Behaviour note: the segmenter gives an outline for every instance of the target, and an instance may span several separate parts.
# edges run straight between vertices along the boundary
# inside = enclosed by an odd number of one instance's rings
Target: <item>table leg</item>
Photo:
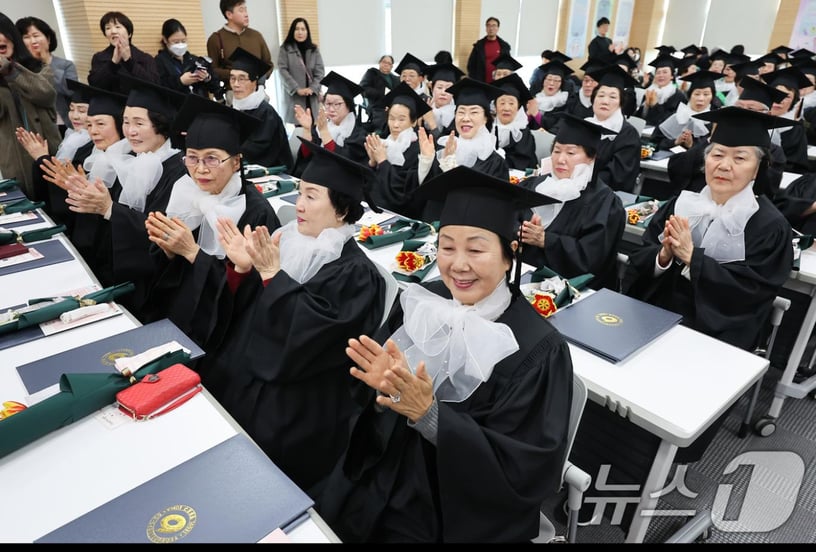
[[[645,484],[642,490],[640,500],[625,540],[626,543],[642,543],[644,539],[651,520],[651,516],[644,516],[642,512],[655,510],[659,499],[658,494],[664,487],[678,447],[664,439],[660,444]]]

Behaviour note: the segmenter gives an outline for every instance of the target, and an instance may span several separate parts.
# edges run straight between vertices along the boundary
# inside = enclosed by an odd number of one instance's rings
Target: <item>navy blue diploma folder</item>
[[[34,541],[48,543],[199,543],[214,542],[255,543],[277,528],[282,527],[297,518],[313,505],[312,499],[300,489],[252,442],[242,434],[238,434]]]
[[[204,351],[168,319],[164,319],[35,361],[17,367],[18,373],[30,396],[57,383],[63,373],[115,373],[114,362],[118,356],[132,356],[171,341],[176,341],[191,352],[191,358],[195,359],[204,355]]]
[[[552,315],[548,320],[567,340],[613,363],[619,363],[679,323],[682,319],[681,315],[604,288]]]

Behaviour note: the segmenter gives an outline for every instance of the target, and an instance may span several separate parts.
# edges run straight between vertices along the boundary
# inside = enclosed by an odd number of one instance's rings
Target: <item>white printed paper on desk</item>
[[[5,224],[12,224],[29,220],[37,219],[38,215],[33,211],[21,213],[14,213],[0,216],[0,227]]]
[[[119,306],[112,302],[93,306],[98,307],[93,314],[65,322],[60,318],[41,323],[40,327],[46,337],[50,335],[112,317],[123,313]],[[92,307],[81,307],[78,311],[85,309],[92,309]],[[70,313],[76,311],[68,311]]]
[[[363,215],[355,224],[358,226],[369,226],[373,224],[381,225],[387,221],[394,219],[397,215],[391,212],[384,211],[381,213],[377,213],[370,209],[367,209]]]
[[[29,247],[29,251],[23,254],[3,259],[0,259],[0,268],[12,266],[44,258],[44,256],[33,247]]]

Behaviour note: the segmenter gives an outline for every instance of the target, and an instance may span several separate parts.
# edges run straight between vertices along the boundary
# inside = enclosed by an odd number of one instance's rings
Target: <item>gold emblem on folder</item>
[[[130,357],[135,355],[135,351],[131,349],[118,349],[120,350],[111,351],[106,353],[101,357],[100,361],[103,365],[108,366],[115,366],[115,362],[117,358]]]
[[[197,521],[197,513],[192,507],[185,505],[174,505],[154,515],[148,524],[147,529],[147,537],[152,543],[162,544],[175,542],[187,536],[193,529]]]
[[[595,315],[596,321],[604,325],[609,326],[617,326],[623,324],[623,319],[615,314],[607,313],[599,313]]]

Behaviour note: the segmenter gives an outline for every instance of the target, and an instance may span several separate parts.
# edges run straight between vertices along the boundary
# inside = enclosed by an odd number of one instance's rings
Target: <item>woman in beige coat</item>
[[[321,81],[325,72],[322,56],[317,45],[312,42],[308,21],[300,17],[293,20],[286,37],[279,50],[277,66],[284,89],[284,122],[297,124],[294,114],[294,106],[299,105],[305,109],[310,109],[312,116],[316,117],[320,101]]]
[[[0,172],[3,178],[15,178],[28,197],[33,200],[40,199],[34,197],[31,157],[15,138],[16,128],[22,127],[41,136],[47,141],[50,154],[55,154],[61,139],[57,125],[55,108],[56,96],[51,69],[31,56],[13,22],[0,12]]]

